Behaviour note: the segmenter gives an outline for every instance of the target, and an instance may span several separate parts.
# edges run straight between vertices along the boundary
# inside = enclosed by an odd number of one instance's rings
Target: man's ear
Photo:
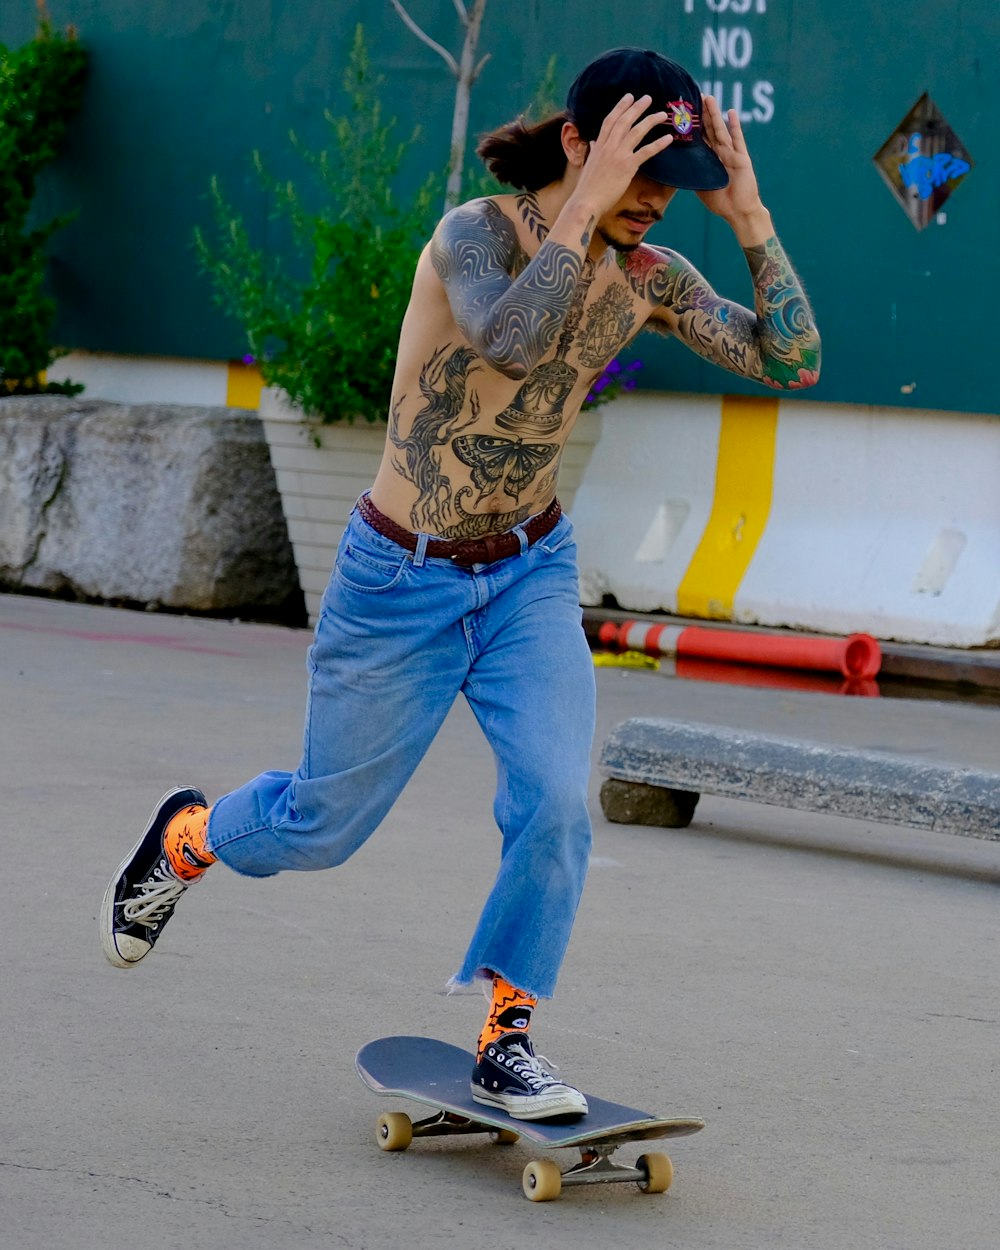
[[[576,168],[582,168],[589,152],[589,142],[582,138],[575,124],[570,121],[563,123],[561,134],[562,145],[569,165]]]

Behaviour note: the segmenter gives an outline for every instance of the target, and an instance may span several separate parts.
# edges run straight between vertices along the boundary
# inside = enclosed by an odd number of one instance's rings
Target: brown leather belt
[[[488,534],[478,538],[457,540],[427,539],[426,557],[446,559],[464,567],[479,564],[489,564],[519,553],[521,549],[518,533],[512,529],[500,533]],[[374,504],[367,493],[358,500],[358,512],[370,527],[383,536],[412,552],[416,552],[418,545],[418,535],[389,519]],[[556,498],[544,511],[534,516],[521,527],[530,546],[552,530],[560,519],[562,508]]]

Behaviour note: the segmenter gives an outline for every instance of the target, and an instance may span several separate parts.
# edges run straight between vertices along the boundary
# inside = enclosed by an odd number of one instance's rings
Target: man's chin
[[[628,254],[634,252],[641,245],[641,240],[630,241],[626,242],[621,239],[602,229],[598,228],[597,232],[604,242],[611,248],[617,252],[623,254]]]

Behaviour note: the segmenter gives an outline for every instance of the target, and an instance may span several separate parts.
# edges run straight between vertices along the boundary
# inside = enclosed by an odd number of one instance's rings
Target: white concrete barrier
[[[833,405],[766,395],[754,398],[648,395],[626,397],[603,409],[604,429],[572,511],[580,548],[582,600],[591,606],[610,593],[626,611],[661,610],[699,617],[844,634],[861,630],[886,638],[968,648],[1000,641],[1000,420],[996,416]]]

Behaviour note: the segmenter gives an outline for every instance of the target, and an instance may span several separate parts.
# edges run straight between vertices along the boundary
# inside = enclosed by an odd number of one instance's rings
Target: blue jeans
[[[285,870],[316,870],[344,863],[379,826],[427,750],[458,693],[463,692],[495,754],[498,781],[493,813],[502,838],[499,871],[455,982],[463,984],[490,970],[537,997],[552,995],[584,884],[591,840],[587,793],[595,707],[594,669],[581,623],[574,541],[568,518],[519,555],[472,569],[406,550],[373,530],[355,511],[344,534],[309,652],[309,689],[302,760],[296,772],[267,772],[218,801],[211,813],[207,841],[214,855],[240,873],[260,878]]]

